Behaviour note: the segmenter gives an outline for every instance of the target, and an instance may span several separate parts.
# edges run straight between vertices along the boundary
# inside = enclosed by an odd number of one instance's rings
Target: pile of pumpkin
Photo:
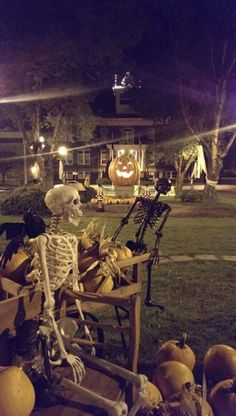
[[[116,265],[116,263],[127,258],[132,258],[132,251],[123,243],[111,241],[111,238],[104,238],[104,232],[105,226],[101,229],[100,225],[94,218],[78,237],[78,268],[80,283],[80,290],[88,292],[107,293],[113,289],[114,285],[115,277],[121,273],[120,269]],[[38,257],[34,257],[29,254],[34,252],[34,242],[32,241],[30,249],[20,248],[12,257],[0,271],[6,277],[24,286],[32,282],[30,273],[38,267]],[[106,272],[104,275],[104,268],[106,268]]]
[[[102,202],[104,205],[121,204],[128,204],[132,205],[135,201],[135,198],[131,197],[133,198],[112,198],[104,197],[102,201]],[[97,198],[92,198],[90,202],[92,203],[90,204],[96,205],[98,202]]]
[[[218,344],[209,348],[204,357],[203,362],[203,381],[202,386],[195,384],[193,372],[196,360],[194,351],[186,343],[186,334],[184,334],[181,340],[170,340],[161,345],[156,356],[156,365],[153,377],[153,383],[148,382],[147,393],[142,409],[138,414],[152,416],[156,415],[161,416],[236,416],[236,349],[224,344]]]
[[[116,277],[121,276],[121,271],[117,265],[117,262],[132,257],[132,252],[126,245],[118,242],[113,242],[109,237],[105,239],[103,235],[105,231],[103,231],[98,235],[94,234],[94,228],[97,228],[92,221],[83,232],[79,238],[78,261],[78,268],[80,276],[80,281],[82,286],[81,289],[87,292],[106,293],[110,292],[113,288]]]

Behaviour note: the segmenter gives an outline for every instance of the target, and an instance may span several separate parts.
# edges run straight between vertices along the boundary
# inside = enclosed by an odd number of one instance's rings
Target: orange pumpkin
[[[113,289],[114,282],[112,276],[108,276],[108,277],[104,276],[101,272],[99,265],[98,265],[86,273],[84,277],[82,278],[81,282],[83,285],[85,293],[86,292],[108,293],[109,292]]]
[[[114,248],[114,250],[116,253],[117,254],[116,259],[117,261],[132,257],[132,253],[130,249],[126,246],[121,244],[118,244],[117,247]]]
[[[144,398],[143,397],[143,402],[141,407],[138,412],[138,415],[141,416],[148,415],[152,408],[162,401],[162,396],[160,391],[154,384],[149,381],[147,383],[146,390],[146,394]],[[136,397],[137,393],[135,390],[135,395]]]
[[[169,340],[162,345],[161,346],[157,352],[156,363],[158,365],[166,361],[177,361],[181,362],[186,365],[191,369],[189,370],[193,370],[196,361],[194,352],[193,351],[186,343],[187,334],[183,334],[182,338],[178,341],[179,340]]]
[[[133,156],[125,154],[119,157],[115,157],[111,162],[108,169],[108,174],[111,181],[114,185],[121,186],[129,186],[138,184],[140,176],[140,168],[138,163]]]
[[[0,416],[29,416],[34,408],[35,402],[35,393],[34,388],[30,380],[23,370],[19,368],[14,366],[6,367],[0,372]]]
[[[202,395],[194,391],[192,386],[187,397],[187,402],[188,410],[184,409],[185,400],[183,398],[183,393],[174,394],[168,398],[165,402],[161,403],[157,406],[157,414],[161,416],[181,416],[186,414],[190,415],[203,416],[214,416],[212,409],[208,402],[206,401],[203,402]],[[192,408],[192,413],[190,409],[190,408]]]
[[[174,394],[180,392],[182,386],[187,383],[194,384],[194,377],[192,372],[185,364],[175,361],[165,361],[156,367],[153,378],[153,382],[160,390],[164,398],[165,399]]]
[[[215,416],[236,416],[236,379],[227,379],[219,382],[215,385],[211,391],[209,396],[209,400],[212,406]]]
[[[231,378],[236,376],[236,350],[228,345],[221,344],[217,344],[208,349],[204,357],[203,364],[205,373],[207,380],[216,383],[221,380]]]

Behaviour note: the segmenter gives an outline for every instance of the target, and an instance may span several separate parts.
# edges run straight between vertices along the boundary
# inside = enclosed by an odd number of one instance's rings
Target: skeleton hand
[[[65,358],[67,362],[70,366],[72,368],[74,381],[76,384],[80,384],[85,374],[84,364],[83,363],[80,358],[72,354],[67,354],[67,355]]]

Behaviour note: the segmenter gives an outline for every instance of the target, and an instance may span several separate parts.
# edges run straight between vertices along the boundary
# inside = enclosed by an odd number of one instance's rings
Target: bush
[[[46,192],[40,185],[30,185],[28,186],[24,186],[16,188],[13,192],[0,202],[0,211],[2,215],[19,215],[23,214],[30,208],[32,208],[32,213],[40,215],[48,215],[49,211],[44,203],[44,199]]]
[[[107,177],[101,177],[103,178],[98,178],[96,182],[98,186],[99,185],[110,185],[112,184],[109,178]]]
[[[181,195],[181,200],[182,202],[199,203],[203,202],[203,201],[205,198],[204,192],[200,191],[188,190],[184,191],[183,191]]]
[[[81,202],[84,203],[90,202],[92,198],[95,198],[97,193],[95,189],[92,187],[87,187],[86,186],[85,191],[81,192],[80,193]]]

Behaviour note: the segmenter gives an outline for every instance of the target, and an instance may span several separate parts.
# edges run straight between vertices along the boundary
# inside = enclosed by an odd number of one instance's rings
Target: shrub
[[[97,193],[95,189],[92,187],[87,187],[86,186],[85,191],[81,192],[80,193],[81,202],[84,203],[90,202],[92,198],[95,198]]]
[[[109,178],[107,177],[101,177],[103,178],[98,178],[96,182],[98,186],[99,185],[110,185],[112,184]]]
[[[199,203],[203,202],[203,201],[205,198],[205,196],[203,192],[201,191],[189,190],[185,190],[187,191],[183,191],[181,195],[181,200],[182,202]]]
[[[30,208],[32,208],[32,212],[36,214],[43,215],[48,215],[49,211],[44,203],[44,199],[46,192],[40,185],[31,185],[27,186],[17,187],[13,192],[0,202],[0,211],[2,215],[19,215],[23,214]]]

